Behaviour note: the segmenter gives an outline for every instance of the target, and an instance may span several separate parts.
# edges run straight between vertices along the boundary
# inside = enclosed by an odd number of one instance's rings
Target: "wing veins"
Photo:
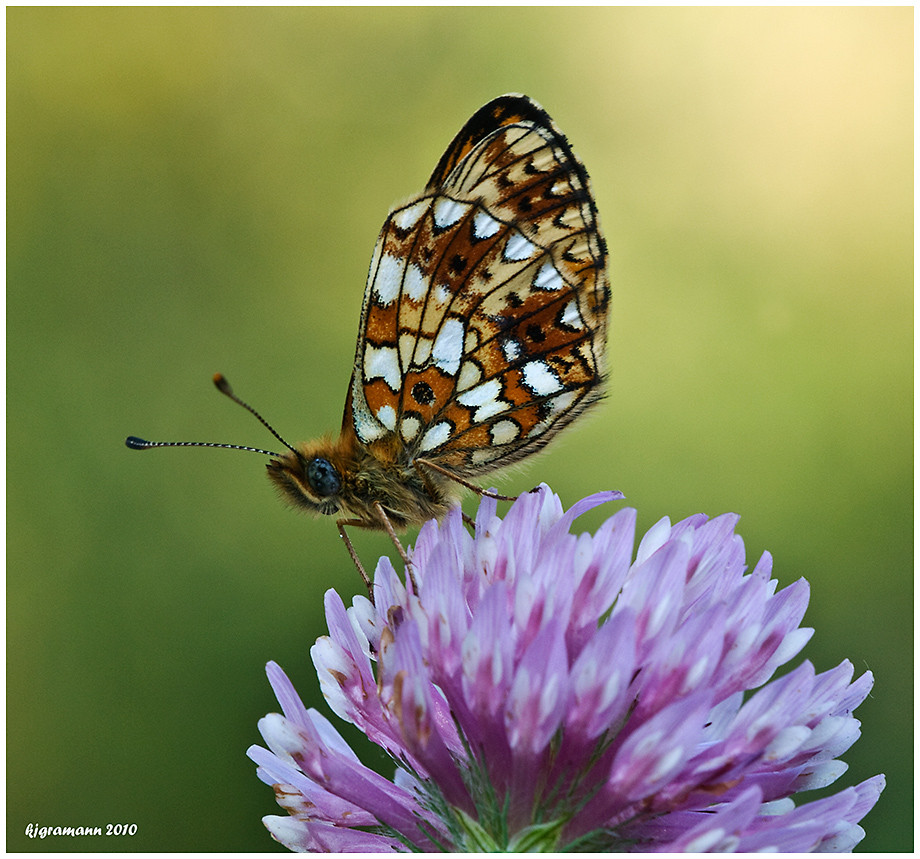
[[[456,179],[451,180],[449,175],[442,186],[446,188],[451,184],[462,186],[474,172],[474,167],[481,166],[487,167],[497,162],[499,158],[511,150],[530,133],[534,133],[548,143],[544,137],[536,131],[534,126],[529,126],[522,123],[512,123],[497,128],[485,135],[474,145],[469,153],[465,156],[461,171],[457,175]],[[483,161],[477,150],[484,150],[499,136],[517,128],[524,129],[524,133],[514,140],[507,143],[487,161]],[[510,164],[516,163],[530,153],[524,153],[514,159]],[[474,184],[480,184],[486,177],[486,173]],[[458,164],[454,169],[462,166]],[[533,151],[539,151],[539,147]]]

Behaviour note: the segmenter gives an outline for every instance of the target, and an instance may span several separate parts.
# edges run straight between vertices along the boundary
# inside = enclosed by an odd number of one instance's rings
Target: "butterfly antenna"
[[[159,447],[167,447],[190,446],[234,449],[254,452],[274,457],[280,457],[278,453],[262,449],[252,447],[233,444],[216,443],[194,442],[164,442],[150,441],[129,435],[125,442],[127,447],[134,450],[144,450]]]
[[[233,444],[197,442],[155,442],[131,436],[126,439],[126,446],[135,450],[144,450],[156,447],[168,447],[189,446],[233,449],[254,452],[274,457],[282,456],[275,452],[263,449]],[[257,411],[236,396],[224,376],[217,372],[212,379],[218,390],[251,413],[285,446],[296,453],[295,449],[283,438],[274,429]]]
[[[269,431],[274,437],[290,450],[296,453],[295,448],[288,443],[256,410],[235,395],[229,383],[223,375],[219,373],[215,373],[213,377],[213,381],[218,390],[236,403],[241,406],[255,416]]]

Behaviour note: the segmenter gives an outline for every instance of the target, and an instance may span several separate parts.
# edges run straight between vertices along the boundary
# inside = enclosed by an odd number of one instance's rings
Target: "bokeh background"
[[[308,649],[325,628],[320,602],[326,588],[361,591],[332,522],[306,519],[280,506],[264,475],[264,457],[209,450],[129,452],[124,436],[276,445],[253,418],[214,391],[209,378],[218,370],[288,438],[303,440],[339,427],[367,269],[375,238],[390,205],[420,189],[452,136],[480,105],[502,92],[526,92],[547,107],[589,167],[609,246],[613,294],[609,397],[595,413],[529,466],[497,482],[510,493],[547,480],[567,505],[592,491],[618,487],[639,510],[641,531],[662,517],[737,511],[751,564],[769,549],[781,587],[805,575],[813,587],[806,623],[818,630],[804,653],[823,671],[846,659],[876,675],[875,691],[857,712],[864,729],[836,789],[884,771],[889,786],[866,821],[865,852],[912,849],[912,245],[913,11],[909,8],[388,8],[18,8],[7,9],[8,302],[7,845],[10,850],[252,851],[276,849],[259,820],[278,809],[245,756],[262,714],[277,709],[262,669],[273,658],[324,713]],[[23,833],[29,822],[50,825],[138,824],[134,837],[31,841]],[[355,534],[356,547],[369,562],[391,548],[384,536]],[[363,748],[364,760],[387,769],[383,757]],[[593,530],[612,509],[582,519]]]

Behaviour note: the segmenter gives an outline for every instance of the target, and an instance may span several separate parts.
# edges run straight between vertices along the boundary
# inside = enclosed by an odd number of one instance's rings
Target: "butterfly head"
[[[348,465],[341,453],[329,438],[316,442],[302,445],[271,460],[267,466],[269,477],[276,486],[284,499],[294,506],[317,514],[334,515],[343,511],[342,497]]]

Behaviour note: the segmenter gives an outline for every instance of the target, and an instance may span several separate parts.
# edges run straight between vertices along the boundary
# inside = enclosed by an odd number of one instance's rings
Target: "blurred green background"
[[[510,493],[547,480],[567,505],[594,490],[618,487],[639,510],[642,531],[661,517],[737,511],[751,564],[768,548],[782,587],[805,575],[813,587],[806,624],[818,629],[805,654],[823,671],[846,659],[877,677],[873,695],[856,711],[864,730],[838,788],[884,771],[889,786],[865,822],[864,852],[912,849],[912,479],[913,13],[911,8],[394,8],[18,8],[7,9],[8,373],[8,850],[252,851],[276,849],[259,818],[278,809],[245,755],[261,715],[277,708],[262,669],[270,658],[284,666],[308,702],[325,711],[307,651],[325,627],[320,604],[324,590],[361,591],[332,522],[302,518],[276,502],[259,456],[201,449],[129,453],[124,436],[276,445],[254,419],[214,391],[209,376],[219,369],[283,434],[296,441],[339,428],[366,272],[378,230],[391,204],[420,189],[453,135],[480,105],[503,92],[525,92],[546,106],[589,167],[611,253],[610,395],[597,412],[536,461],[496,482]],[[29,822],[50,825],[138,824],[132,838],[28,840]],[[391,548],[385,537],[357,533],[354,542],[368,563]],[[583,519],[593,529],[613,508]]]

